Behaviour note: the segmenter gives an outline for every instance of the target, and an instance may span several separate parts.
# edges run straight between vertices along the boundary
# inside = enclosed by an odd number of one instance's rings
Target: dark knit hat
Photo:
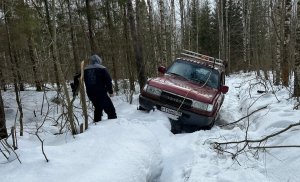
[[[96,54],[95,54],[91,56],[90,59],[90,64],[100,64],[101,66],[102,62],[102,59]]]

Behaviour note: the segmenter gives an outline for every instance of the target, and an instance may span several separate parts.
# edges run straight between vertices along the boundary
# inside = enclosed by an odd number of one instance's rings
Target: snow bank
[[[41,138],[45,139],[45,152],[50,161],[48,164],[43,157],[40,144],[35,136],[26,132],[24,137],[18,137],[19,147],[17,152],[23,164],[19,164],[17,160],[9,163],[5,162],[4,157],[0,155],[0,163],[5,163],[0,165],[1,177],[1,181],[17,182],[22,181],[26,182],[55,181],[73,182],[80,181],[104,181],[117,182],[126,181],[131,182],[154,181],[159,178],[162,168],[161,146],[157,138],[159,134],[159,128],[168,131],[168,118],[157,112],[151,115],[136,110],[134,106],[124,103],[117,106],[119,119],[102,121],[95,125],[91,123],[88,130],[82,134],[76,135],[74,139],[70,134],[55,135],[48,131],[53,131],[53,128],[40,134]],[[34,123],[26,122],[27,131],[34,131]],[[26,113],[24,120],[28,121],[30,113]],[[12,104],[8,107],[11,111],[16,106]],[[13,117],[8,113],[8,118]]]
[[[234,161],[229,154],[216,152],[211,144],[216,141],[233,141],[245,139],[245,130],[248,121],[247,117],[237,124],[224,127],[220,126],[237,120],[262,107],[267,107],[259,111],[249,117],[249,138],[258,139],[282,129],[293,123],[299,122],[300,116],[300,110],[292,110],[296,101],[290,98],[290,92],[287,88],[273,87],[268,83],[262,82],[267,86],[268,92],[259,94],[257,90],[266,90],[262,83],[257,85],[258,81],[253,73],[249,74],[240,73],[227,77],[227,84],[230,88],[220,112],[220,117],[216,124],[211,130],[173,135],[170,131],[170,124],[166,116],[158,111],[152,111],[148,113],[136,110],[137,106],[137,95],[135,95],[133,106],[126,103],[126,96],[119,96],[112,98],[118,114],[118,119],[102,121],[96,124],[90,123],[88,130],[74,138],[68,132],[61,135],[53,135],[58,132],[58,127],[53,125],[61,110],[54,105],[50,105],[47,121],[39,134],[45,141],[45,152],[50,161],[46,163],[41,151],[41,145],[37,138],[32,134],[45,116],[37,114],[40,110],[44,94],[31,91],[22,92],[22,101],[24,108],[25,136],[18,137],[19,149],[16,151],[22,162],[20,165],[17,160],[8,162],[0,154],[0,169],[1,181],[19,182],[17,181],[32,182],[48,181],[79,182],[178,182],[188,181],[193,182],[260,182],[264,181],[277,182],[286,181],[297,182],[300,178],[300,148],[269,149],[255,153],[248,152],[240,154]],[[299,127],[267,141],[266,145],[299,145]],[[14,124],[17,108],[14,98],[14,94],[10,92],[4,92],[4,99],[8,128]],[[82,123],[82,114],[77,107],[76,115]],[[53,98],[56,94],[48,91],[47,98]],[[89,116],[93,115],[89,104]],[[79,101],[75,100],[75,105],[79,107]],[[46,104],[43,112],[47,110]],[[33,114],[34,109],[37,116]]]
[[[230,76],[229,80],[234,82],[236,93],[238,99],[239,111],[244,117],[258,109],[265,107],[267,107],[259,111],[249,117],[249,127],[248,138],[253,139],[259,139],[279,131],[293,124],[300,122],[300,110],[293,110],[294,105],[296,104],[296,100],[291,97],[290,88],[272,86],[270,81],[264,81],[257,77],[252,73],[248,73],[246,74],[239,74]],[[269,182],[270,181],[299,181],[300,177],[299,169],[300,167],[300,148],[282,148],[280,149],[267,149],[265,152],[261,150],[258,154],[258,162],[263,163],[263,171]],[[296,127],[280,135],[270,139],[261,146],[300,145],[299,139],[300,135],[299,131],[300,127]],[[237,125],[244,129],[247,127],[248,119],[246,118]],[[244,139],[245,134],[236,136],[236,140]],[[266,91],[263,93],[259,93],[256,91]],[[225,109],[227,104],[225,102],[225,107],[222,108]]]

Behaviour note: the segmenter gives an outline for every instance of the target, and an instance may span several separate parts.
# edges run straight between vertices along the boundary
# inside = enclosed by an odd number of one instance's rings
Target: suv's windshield
[[[196,64],[191,62],[183,61],[176,61],[168,68],[167,73],[168,74],[174,74],[178,76],[180,76],[186,79],[197,83],[202,84],[206,83],[207,86],[218,89],[219,85],[219,74],[216,70]]]

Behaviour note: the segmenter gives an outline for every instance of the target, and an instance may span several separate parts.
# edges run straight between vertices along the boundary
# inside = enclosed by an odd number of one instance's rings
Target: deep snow
[[[250,116],[249,137],[255,139],[268,135],[300,120],[300,110],[292,110],[296,101],[290,98],[290,93],[287,88],[273,87],[267,84],[269,93],[258,94],[256,90],[264,90],[263,86],[259,83],[254,74],[244,74],[240,73],[227,77],[227,84],[230,88],[220,112],[220,118],[216,124],[211,130],[173,135],[170,131],[170,125],[166,116],[158,111],[147,113],[137,110],[137,95],[135,95],[134,104],[130,105],[125,100],[126,95],[116,96],[112,98],[118,114],[118,119],[102,121],[96,124],[90,122],[89,129],[82,134],[73,137],[69,132],[57,135],[62,120],[58,120],[58,126],[53,126],[61,111],[51,102],[47,119],[39,134],[44,141],[45,152],[50,161],[46,162],[41,151],[41,144],[33,133],[44,118],[47,108],[44,104],[44,114],[40,115],[43,93],[37,93],[33,91],[22,92],[22,101],[24,108],[25,133],[23,137],[18,137],[18,154],[22,164],[11,155],[11,160],[7,161],[0,153],[0,170],[1,182],[30,182],[53,181],[74,182],[79,181],[96,182],[140,182],[144,181],[171,182],[199,182],[203,181],[224,182],[238,182],[243,181],[247,182],[276,181],[300,181],[300,148],[269,149],[254,155],[250,152],[243,153],[233,160],[229,154],[218,153],[210,143],[217,141],[226,141],[241,140],[245,138],[245,124],[247,124],[247,118],[235,125],[223,127],[219,126],[228,123],[233,122],[259,108],[266,106],[268,107]],[[299,126],[279,136],[269,140],[265,145],[285,145],[290,144],[299,145]],[[16,105],[13,92],[9,91],[3,94],[8,129],[14,124],[16,113]],[[82,122],[82,114],[77,107],[76,115]],[[49,100],[56,95],[52,92],[47,92]],[[79,107],[78,99],[74,104]],[[89,110],[91,117],[93,111]],[[275,91],[276,97],[271,91]],[[32,111],[35,110],[36,117]]]

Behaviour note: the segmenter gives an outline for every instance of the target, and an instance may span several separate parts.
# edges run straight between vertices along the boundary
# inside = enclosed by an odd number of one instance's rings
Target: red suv
[[[158,69],[162,76],[150,79],[141,92],[139,99],[139,109],[146,110],[157,109],[167,114],[170,119],[172,128],[172,132],[176,133],[181,131],[183,126],[190,126],[194,128],[201,128],[210,129],[214,124],[224,99],[224,94],[227,94],[229,88],[225,85],[225,62],[219,59],[218,59],[190,51],[184,50],[179,58],[177,58],[167,69],[161,65]]]

